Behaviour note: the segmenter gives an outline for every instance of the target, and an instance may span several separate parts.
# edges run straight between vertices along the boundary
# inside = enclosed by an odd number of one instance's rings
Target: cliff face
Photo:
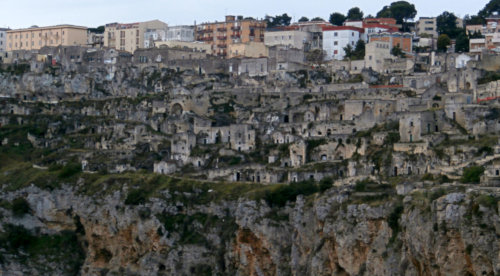
[[[85,195],[68,186],[56,190],[48,191],[33,186],[1,194],[2,243],[13,226],[26,230],[34,239],[2,247],[1,269],[14,275],[73,274],[78,271],[85,275],[110,275],[114,273],[132,275],[406,275],[500,275],[499,248],[500,225],[498,195],[486,195],[484,189],[452,187],[437,189],[422,189],[404,196],[393,196],[379,201],[370,196],[361,201],[358,195],[346,188],[332,188],[320,194],[297,197],[296,201],[283,207],[269,207],[266,201],[241,198],[234,200],[214,200],[201,205],[193,201],[180,200],[179,192],[165,189],[144,204],[126,205],[124,199],[127,190],[117,190],[107,195]],[[25,198],[31,210],[21,214],[12,207],[18,198]],[[44,252],[71,250],[73,254],[61,256],[56,260],[51,254],[38,254],[35,249],[42,247]],[[55,237],[76,236],[57,244]],[[53,242],[39,243],[40,239],[47,239]],[[183,192],[185,199],[193,195]]]

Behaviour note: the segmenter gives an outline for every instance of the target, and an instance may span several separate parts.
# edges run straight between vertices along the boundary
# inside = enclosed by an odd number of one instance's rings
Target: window
[[[338,35],[338,33],[336,32],[334,32],[334,37],[337,37]]]
[[[338,45],[338,41],[334,41],[334,45]]]
[[[338,54],[338,50],[334,50],[334,55]]]

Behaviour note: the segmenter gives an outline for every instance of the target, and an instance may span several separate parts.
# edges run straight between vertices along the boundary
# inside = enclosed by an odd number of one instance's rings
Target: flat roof
[[[62,24],[60,25],[49,26],[41,27],[32,27],[20,29],[15,29],[7,31],[8,32],[14,32],[25,31],[38,30],[51,29],[66,28],[70,28],[87,30],[88,28],[83,26],[79,26],[67,24]]]

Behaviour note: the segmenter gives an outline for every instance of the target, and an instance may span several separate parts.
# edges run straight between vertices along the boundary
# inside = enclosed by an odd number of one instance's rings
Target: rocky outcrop
[[[500,273],[498,237],[500,233],[498,191],[483,191],[473,188],[466,191],[452,187],[438,190],[424,189],[415,191],[402,198],[396,196],[381,201],[366,199],[363,204],[345,189],[335,188],[306,197],[298,196],[295,202],[282,207],[269,207],[266,201],[243,198],[237,200],[215,201],[205,204],[180,201],[175,191],[169,190],[141,205],[124,205],[125,190],[118,190],[105,196],[80,194],[73,188],[68,187],[48,192],[33,186],[14,192],[6,192],[1,195],[2,202],[10,202],[19,197],[26,198],[32,212],[21,217],[14,216],[6,205],[1,209],[3,225],[19,225],[38,235],[54,235],[64,230],[77,232],[79,244],[86,251],[80,270],[82,275],[103,275],[115,273],[130,275],[396,275],[496,275]],[[3,257],[2,270],[20,274],[43,274],[39,267],[2,252]],[[55,264],[54,271],[65,272]],[[19,254],[25,254],[21,246]]]

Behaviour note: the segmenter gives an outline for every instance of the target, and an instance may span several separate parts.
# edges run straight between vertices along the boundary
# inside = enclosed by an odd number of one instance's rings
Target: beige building
[[[198,42],[192,41],[194,42],[170,40],[172,41],[167,41],[155,42],[155,47],[159,48],[163,46],[168,46],[166,47],[172,48],[189,49],[196,52],[204,52],[210,55],[212,54],[212,46],[208,44],[202,42]]]
[[[228,47],[228,58],[240,57],[257,58],[262,57],[266,57],[268,56],[268,52],[267,48],[263,42],[250,42],[246,43],[230,44]]]
[[[387,41],[373,41],[365,45],[365,68],[369,68],[373,70],[378,72],[382,72],[384,67],[384,60],[389,59],[392,57],[390,52],[391,48],[391,43]]]
[[[224,22],[206,23],[195,26],[195,40],[204,42],[211,45],[214,50],[214,54],[221,57],[227,57],[228,53],[228,46],[233,44],[253,42],[264,42],[264,33],[266,26],[266,22],[262,20],[257,20],[250,18],[243,18],[243,16],[235,16],[227,15]]]
[[[416,23],[416,28],[417,34],[418,36],[422,36],[424,34],[437,38],[438,37],[436,17],[420,17],[418,21]]]
[[[114,23],[106,24],[105,28],[104,37],[104,46],[133,53],[135,50],[143,47],[145,39],[145,33],[150,32],[156,30],[167,30],[167,24],[161,21],[157,20],[143,22],[126,24],[120,23]]]
[[[12,30],[7,31],[7,51],[24,50],[37,50],[45,46],[74,46],[78,45],[83,46],[87,44],[87,27],[68,25],[56,25],[58,26],[40,27],[36,27]]]
[[[267,30],[264,34],[264,41],[266,46],[272,46],[281,45],[299,49],[304,49],[305,44],[312,40],[312,34],[309,32],[300,30],[298,26],[288,26],[284,27],[276,28]]]

